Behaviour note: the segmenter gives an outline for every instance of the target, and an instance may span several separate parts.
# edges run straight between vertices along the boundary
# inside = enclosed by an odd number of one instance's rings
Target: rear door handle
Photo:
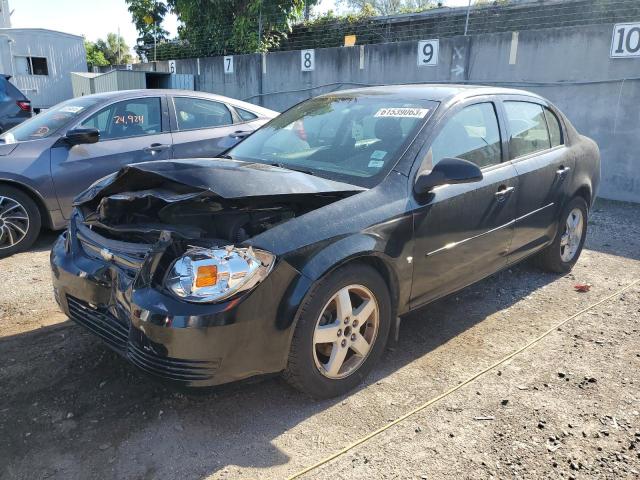
[[[241,139],[246,137],[247,136],[253,132],[251,131],[236,131],[229,135],[231,136],[229,137]]]
[[[142,149],[144,150],[142,151],[154,153],[160,151],[168,149],[172,146],[168,144],[154,143],[149,146]]]
[[[562,179],[567,175],[570,170],[570,167],[561,166],[557,171],[556,169],[556,175],[561,179]]]
[[[494,194],[496,198],[500,201],[504,200],[508,196],[515,190],[514,186],[505,187],[507,186],[501,186],[498,191]]]

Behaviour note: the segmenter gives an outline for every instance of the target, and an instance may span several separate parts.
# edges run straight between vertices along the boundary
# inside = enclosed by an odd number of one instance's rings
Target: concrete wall
[[[412,41],[341,48],[316,49],[315,54],[315,71],[301,72],[300,51],[234,56],[234,74],[224,74],[222,57],[201,59],[177,60],[177,73],[194,73],[196,89],[207,91],[245,100],[281,111],[302,100],[325,92],[362,85],[426,82],[463,82],[493,84],[527,89],[545,96],[561,108],[582,133],[595,139],[600,146],[603,163],[603,181],[599,194],[606,198],[640,202],[640,73],[640,57],[611,59],[609,55],[613,24],[573,27],[454,37],[440,39],[439,64],[432,67],[417,67],[417,42]]]

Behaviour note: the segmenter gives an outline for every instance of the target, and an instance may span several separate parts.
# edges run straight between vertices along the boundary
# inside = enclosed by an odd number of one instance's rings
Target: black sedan
[[[64,312],[144,371],[191,386],[211,385],[278,371],[294,386],[318,398],[342,394],[360,383],[380,357],[396,318],[533,255],[545,270],[567,273],[578,259],[585,239],[588,214],[601,179],[597,144],[578,133],[563,114],[545,99],[524,91],[486,87],[421,85],[367,88],[324,95],[299,104],[273,120],[217,159],[152,162],[129,166],[93,185],[78,198],[69,228],[59,239],[50,253],[56,297]]]
[[[0,135],[0,258],[28,249],[38,236],[41,226],[56,230],[65,227],[72,209],[72,199],[98,179],[132,163],[174,158],[215,157],[278,114],[273,111],[241,101],[206,93],[180,90],[129,90],[84,96],[63,102]]]

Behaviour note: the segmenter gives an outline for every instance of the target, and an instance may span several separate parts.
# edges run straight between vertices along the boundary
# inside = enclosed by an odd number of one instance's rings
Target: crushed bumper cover
[[[293,318],[302,297],[310,282],[284,261],[279,261],[266,279],[251,291],[241,296],[216,304],[191,304],[179,300],[158,288],[139,280],[145,269],[145,254],[132,252],[126,256],[101,258],[100,249],[89,240],[79,235],[72,220],[69,232],[64,233],[53,246],[51,256],[54,292],[61,309],[74,321],[98,336],[111,348],[147,373],[188,386],[204,386],[220,384],[256,375],[281,371],[286,365]]]

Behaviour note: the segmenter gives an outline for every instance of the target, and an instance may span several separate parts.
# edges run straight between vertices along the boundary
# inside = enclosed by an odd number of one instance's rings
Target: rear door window
[[[243,121],[250,121],[255,119],[259,117],[255,114],[249,111],[236,107],[235,106],[236,111],[240,117]]]
[[[511,159],[549,149],[551,145],[544,112],[541,105],[529,102],[519,101],[505,101],[504,105],[510,132],[509,149]]]
[[[552,148],[563,144],[562,133],[559,121],[555,114],[545,107],[544,112],[549,132],[551,146]]]
[[[176,118],[178,130],[187,130],[220,127],[233,124],[233,122],[231,114],[227,106],[220,102],[197,98],[181,97],[175,97],[174,102],[176,114]]]

